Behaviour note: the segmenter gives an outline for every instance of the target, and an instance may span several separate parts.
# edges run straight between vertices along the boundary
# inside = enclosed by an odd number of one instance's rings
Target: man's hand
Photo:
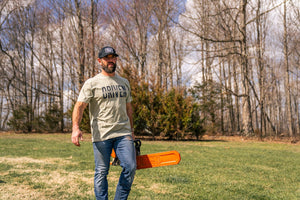
[[[72,125],[73,123],[72,130],[72,134],[71,138],[72,142],[73,143],[77,146],[80,146],[79,139],[80,138],[82,142],[83,140],[83,135],[79,127],[79,125],[81,121],[84,109],[86,108],[88,104],[83,102],[76,102],[76,103],[73,110],[72,117]]]
[[[83,135],[80,129],[78,128],[73,129],[75,128],[73,128],[71,139],[72,139],[72,143],[77,146],[79,147],[80,146],[79,137],[82,142],[83,140]]]

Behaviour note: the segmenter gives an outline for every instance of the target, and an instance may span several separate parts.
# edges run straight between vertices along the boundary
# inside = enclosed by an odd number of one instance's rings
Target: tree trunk
[[[95,26],[97,19],[96,11],[97,2],[98,2],[97,0],[95,4],[95,0],[91,0],[91,41],[92,51],[91,55],[92,63],[92,76],[95,76],[96,74],[96,62],[95,41]]]
[[[84,39],[84,29],[82,20],[81,5],[81,0],[75,0],[76,13],[78,20],[78,25],[77,40],[78,58],[78,65],[79,63],[78,70],[77,74],[78,72],[79,84],[78,89],[81,89],[82,85],[83,86],[85,79],[84,80],[85,64],[85,58]]]
[[[250,99],[249,78],[248,60],[247,55],[247,41],[246,20],[246,14],[247,0],[241,0],[241,4],[242,14],[241,19],[242,17],[241,24],[241,37],[242,35],[241,44],[241,56],[242,76],[242,81],[244,93],[242,100],[243,114],[242,112],[243,122],[243,135],[246,136],[252,136],[253,132],[252,121],[251,106]]]
[[[290,88],[290,77],[289,60],[288,53],[289,55],[288,45],[287,26],[287,19],[286,0],[284,3],[284,20],[283,18],[284,24],[284,56],[285,74],[285,80],[286,106],[287,110],[286,110],[288,130],[288,133],[290,137],[293,137],[293,127],[292,114],[292,110]]]
[[[60,89],[60,96],[59,94],[60,102],[60,112],[61,122],[61,126],[60,128],[61,132],[64,132],[64,98],[64,65],[64,47],[63,40],[64,42],[63,32],[64,32],[63,28],[63,24],[61,24],[60,31],[60,50],[61,68],[61,72]]]
[[[261,0],[258,0],[258,4],[256,12],[256,31],[257,35],[256,46],[257,60],[259,71],[259,87],[260,95],[259,99],[260,111],[260,126],[259,137],[262,138],[262,136],[266,134],[266,126],[264,112],[264,105],[265,99],[264,101],[265,96],[264,92],[265,88],[264,83],[266,77],[265,76],[264,66],[262,60],[262,43],[261,24],[261,19],[260,15],[261,9]]]

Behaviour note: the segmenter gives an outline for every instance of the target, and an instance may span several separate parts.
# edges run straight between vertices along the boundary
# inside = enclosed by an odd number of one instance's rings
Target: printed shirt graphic
[[[129,119],[127,113],[125,104],[132,101],[131,92],[129,81],[117,75],[113,77],[106,76],[99,74],[94,77],[87,80],[84,84],[79,94],[78,101],[82,102],[89,103],[89,110],[91,122],[92,140],[94,142],[106,140],[108,139],[126,135],[131,135],[131,128]]]

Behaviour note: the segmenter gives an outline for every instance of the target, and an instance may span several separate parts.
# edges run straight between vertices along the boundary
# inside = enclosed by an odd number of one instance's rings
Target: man
[[[76,146],[80,146],[79,139],[83,140],[82,133],[79,128],[84,110],[89,103],[89,109],[95,164],[94,189],[95,195],[97,200],[108,200],[108,186],[107,179],[110,163],[110,157],[113,147],[120,162],[122,170],[117,187],[115,196],[115,200],[127,199],[133,182],[136,168],[136,157],[133,139],[134,139],[133,127],[132,108],[131,103],[132,99],[130,86],[128,81],[115,73],[117,59],[118,55],[112,47],[106,46],[99,51],[98,61],[102,67],[102,71],[94,77],[87,80],[84,84],[81,90],[73,111],[72,118],[73,125],[72,130],[72,141]]]

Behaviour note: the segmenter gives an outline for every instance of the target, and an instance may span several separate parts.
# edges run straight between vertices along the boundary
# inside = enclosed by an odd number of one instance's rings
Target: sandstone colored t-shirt
[[[112,77],[104,75],[100,73],[94,77],[87,80],[84,84],[79,94],[78,101],[81,102],[89,103],[89,111],[91,127],[92,137],[92,142],[102,141],[113,138],[126,135],[131,135],[131,128],[129,118],[127,114],[126,107],[126,103],[127,103],[132,101],[131,92],[130,86],[128,80],[117,75]]]

